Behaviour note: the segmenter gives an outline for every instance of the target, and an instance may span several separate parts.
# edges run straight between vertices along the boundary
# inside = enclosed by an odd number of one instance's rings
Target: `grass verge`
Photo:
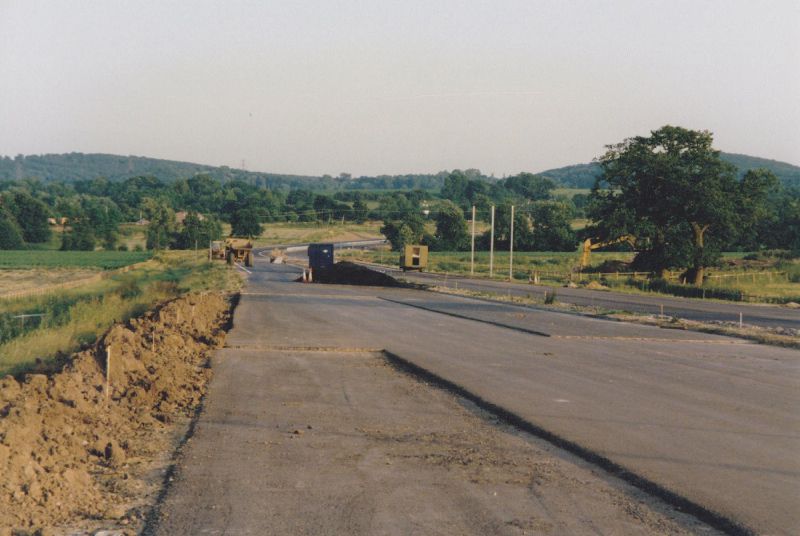
[[[193,291],[215,290],[236,291],[241,284],[240,274],[223,263],[210,263],[203,257],[191,252],[172,251],[159,254],[140,267],[93,284],[40,296],[0,301],[0,376],[31,371],[46,371],[57,367],[61,358],[96,340],[98,336],[116,322],[123,322],[133,317],[139,316],[159,303]],[[40,317],[17,318],[20,315],[44,315]]]
[[[709,269],[709,278],[703,288],[679,284],[673,280],[669,282],[649,279],[644,272],[634,279],[625,272],[601,274],[608,267],[632,261],[634,253],[625,252],[593,252],[592,264],[582,275],[572,274],[573,281],[580,281],[579,285],[589,285],[596,290],[607,287],[616,291],[635,294],[656,292],[667,295],[759,303],[782,304],[800,301],[800,260],[775,260],[769,263],[733,264],[724,263],[719,267]],[[535,272],[543,284],[564,286],[578,260],[578,252],[515,252],[513,274],[516,281],[527,281]],[[436,252],[430,252],[428,271],[453,275],[470,276],[470,252]],[[346,250],[337,252],[337,257],[344,260],[368,262],[396,266],[399,262],[399,253],[385,249],[375,250]],[[509,252],[496,252],[494,256],[492,280],[509,280]],[[475,252],[474,277],[489,278],[489,252]],[[745,257],[746,253],[730,253],[723,260]]]
[[[716,323],[695,321],[666,316],[662,318],[655,315],[607,310],[599,307],[560,303],[555,297],[551,300],[520,296],[445,287],[430,286],[426,289],[435,292],[465,296],[562,312],[570,312],[593,317],[652,326],[668,329],[677,329],[735,337],[753,341],[758,343],[788,348],[800,349],[800,336],[782,328],[767,328],[745,325],[741,328],[733,322],[722,322]]]

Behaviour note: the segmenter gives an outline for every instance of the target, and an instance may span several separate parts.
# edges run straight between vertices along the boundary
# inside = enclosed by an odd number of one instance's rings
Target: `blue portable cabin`
[[[334,263],[334,244],[330,243],[318,243],[314,244],[309,244],[308,251],[309,267],[314,271],[327,269],[332,267]]]

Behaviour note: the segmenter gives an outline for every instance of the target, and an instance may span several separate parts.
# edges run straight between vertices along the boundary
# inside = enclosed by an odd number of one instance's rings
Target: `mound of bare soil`
[[[402,284],[392,277],[384,273],[378,272],[364,266],[345,261],[342,261],[335,264],[330,268],[325,270],[318,270],[313,273],[313,281],[320,283],[393,287],[403,286]]]
[[[186,422],[199,405],[211,373],[207,365],[211,350],[222,345],[231,305],[221,294],[195,294],[169,302],[159,309],[125,325],[114,325],[94,347],[74,355],[61,371],[52,375],[28,374],[20,382],[10,376],[0,379],[0,534],[29,533],[55,527],[74,529],[120,528],[133,535],[148,509],[146,493],[157,493],[153,483],[154,461],[163,460],[175,442],[175,422]],[[107,348],[111,351],[110,369],[106,371]]]
[[[584,288],[592,290],[611,290],[606,286],[599,282],[595,280],[591,280],[583,286]]]

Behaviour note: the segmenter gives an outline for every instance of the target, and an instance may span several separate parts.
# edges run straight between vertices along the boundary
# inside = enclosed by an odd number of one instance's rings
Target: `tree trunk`
[[[693,230],[694,238],[694,243],[696,251],[693,269],[693,284],[696,286],[702,286],[704,275],[704,268],[702,258],[702,252],[704,248],[704,232],[708,229],[708,225],[700,226],[699,224],[692,222],[691,226]]]

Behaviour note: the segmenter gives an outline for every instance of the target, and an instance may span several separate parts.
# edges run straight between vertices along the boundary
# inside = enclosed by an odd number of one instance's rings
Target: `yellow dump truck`
[[[217,259],[222,260],[226,260],[228,264],[243,263],[245,266],[252,267],[254,262],[252,249],[253,245],[249,239],[241,238],[227,238],[223,241],[212,241],[209,250],[209,260]]]
[[[252,242],[248,239],[242,238],[226,238],[225,243],[226,259],[228,264],[241,263],[248,267],[253,267],[253,254],[252,250],[253,246]]]
[[[402,271],[415,270],[423,271],[427,267],[428,261],[428,246],[420,245],[408,244],[404,246],[403,254],[401,255],[399,265]]]

